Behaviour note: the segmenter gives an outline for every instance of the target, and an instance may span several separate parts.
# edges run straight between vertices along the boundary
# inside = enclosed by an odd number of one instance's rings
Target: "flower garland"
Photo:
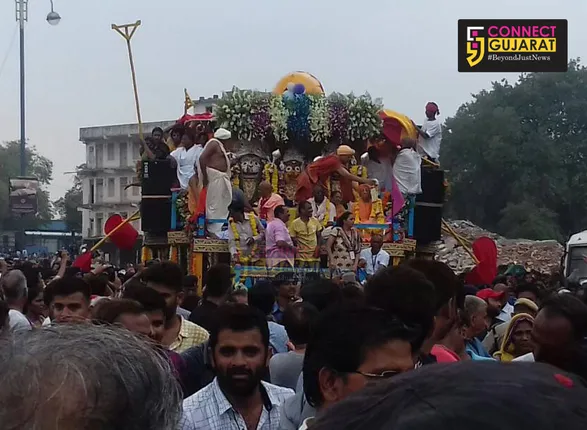
[[[277,193],[279,185],[279,173],[276,165],[272,163],[266,163],[264,166],[263,173],[264,181],[265,181],[271,184],[273,193]]]
[[[176,208],[179,215],[184,225],[184,229],[188,229],[190,224],[190,219],[192,215],[190,211],[188,200],[188,193],[186,190],[182,190],[178,195],[176,202]]]
[[[250,256],[243,256],[241,251],[240,244],[240,236],[237,229],[233,218],[231,217],[229,220],[230,228],[231,228],[236,245],[237,250],[237,254],[241,263],[250,262],[256,253],[257,249],[257,245],[256,241],[253,243]],[[257,237],[258,233],[257,223],[255,218],[254,213],[250,213],[249,218],[251,229],[253,233],[253,237]]]
[[[240,165],[237,163],[231,168],[232,184],[234,188],[240,188],[240,176],[241,171],[240,169]]]
[[[330,201],[326,196],[325,198],[325,213],[322,223],[323,229],[324,227],[325,229],[330,221],[329,220],[330,210],[329,212]]]

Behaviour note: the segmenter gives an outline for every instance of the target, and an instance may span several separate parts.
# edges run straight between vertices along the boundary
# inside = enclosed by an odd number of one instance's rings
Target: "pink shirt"
[[[294,257],[294,251],[290,249],[285,249],[277,247],[277,242],[284,241],[293,247],[293,242],[286,225],[280,218],[275,218],[267,224],[266,233],[266,252],[267,266],[272,267],[283,261],[288,261],[293,267]]]
[[[451,363],[460,361],[460,357],[456,353],[449,349],[443,345],[437,344],[432,347],[431,354],[437,357],[437,363]]]

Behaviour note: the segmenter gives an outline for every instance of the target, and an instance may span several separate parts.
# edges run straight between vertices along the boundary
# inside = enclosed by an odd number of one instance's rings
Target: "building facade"
[[[140,158],[139,124],[131,124],[100,126],[80,128],[80,141],[86,146],[86,159],[85,168],[79,173],[83,186],[83,204],[80,209],[82,213],[82,234],[84,241],[92,243],[98,240],[104,236],[104,224],[109,217],[114,214],[119,214],[124,218],[138,210],[141,199],[140,186],[135,186],[125,189],[129,184],[138,183],[136,172],[137,163]],[[218,99],[218,95],[211,98],[201,98],[193,101],[194,106],[193,113],[201,113],[210,112]],[[143,132],[147,137],[153,128],[160,127],[165,130],[174,125],[175,121],[143,123]],[[136,230],[141,234],[141,224],[140,220],[132,222]]]

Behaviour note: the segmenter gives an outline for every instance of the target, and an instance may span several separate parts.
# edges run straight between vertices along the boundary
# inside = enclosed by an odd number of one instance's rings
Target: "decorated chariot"
[[[372,99],[369,94],[360,95],[333,93],[326,95],[322,83],[306,72],[297,72],[288,75],[279,81],[272,93],[234,88],[219,99],[213,114],[185,115],[178,121],[189,127],[197,127],[211,132],[217,125],[232,131],[232,141],[229,150],[232,157],[231,171],[233,187],[241,189],[248,202],[253,203],[259,199],[259,185],[263,180],[271,185],[273,192],[281,195],[292,214],[292,221],[296,216],[296,190],[299,178],[309,164],[321,157],[334,153],[340,145],[347,145],[354,149],[356,155],[348,168],[354,175],[365,178],[372,178],[365,160],[368,149],[374,147],[392,156],[403,138],[417,138],[416,129],[411,120],[403,115],[384,109],[380,99]],[[216,262],[230,260],[227,240],[206,238],[206,222],[228,222],[223,220],[208,220],[191,209],[185,194],[176,190],[173,194],[172,219],[167,237],[151,237],[145,234],[143,259],[165,256],[184,265],[201,280],[206,267]],[[345,207],[355,213],[356,227],[362,230],[366,247],[371,232],[378,231],[385,235],[384,249],[392,256],[395,265],[416,251],[413,228],[413,210],[401,199],[394,198],[392,190],[378,180],[378,187],[367,191],[355,186],[353,200]],[[244,277],[266,277],[269,273],[261,266],[242,266],[236,276]],[[340,187],[339,178],[333,174],[327,181],[326,197],[331,200]]]

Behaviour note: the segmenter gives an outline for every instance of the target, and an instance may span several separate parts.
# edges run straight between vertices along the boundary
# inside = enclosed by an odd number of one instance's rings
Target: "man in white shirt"
[[[396,157],[393,168],[393,173],[399,189],[403,196],[420,194],[422,192],[421,185],[421,156],[413,149],[416,143],[413,139],[404,138],[401,143],[402,147]]]
[[[28,291],[26,278],[20,270],[12,270],[2,277],[1,286],[4,293],[5,299],[8,306],[10,308],[8,318],[9,329],[13,332],[24,330],[31,330],[32,328],[31,324],[24,314],[24,308],[27,302],[27,297]]]
[[[383,238],[380,234],[371,234],[371,248],[363,249],[360,254],[360,260],[365,260],[365,270],[368,276],[372,276],[380,269],[389,266],[390,256],[386,251],[382,250]]]
[[[420,154],[434,162],[438,162],[440,154],[440,149],[442,137],[442,126],[439,120],[436,118],[439,113],[439,109],[437,104],[433,102],[429,102],[426,106],[425,113],[427,118],[421,128],[417,129],[420,137],[418,147]]]
[[[208,386],[183,401],[183,417],[178,427],[179,430],[237,430],[246,429],[269,430],[279,430],[280,406],[288,397],[295,395],[293,390],[276,386],[262,380],[266,373],[270,358],[269,347],[269,330],[266,316],[252,306],[241,304],[221,305],[216,311],[216,323],[209,340],[211,363],[217,376]]]
[[[308,200],[312,207],[312,213],[315,218],[317,218],[323,227],[327,226],[328,224],[332,225],[336,217],[336,207],[329,199],[325,197],[324,190],[319,184],[313,188],[313,197]]]
[[[203,147],[199,144],[195,144],[189,135],[187,133],[182,136],[181,145],[170,154],[177,161],[177,174],[181,189],[188,189],[190,179],[193,177],[196,172],[196,167],[200,156],[203,151]]]

